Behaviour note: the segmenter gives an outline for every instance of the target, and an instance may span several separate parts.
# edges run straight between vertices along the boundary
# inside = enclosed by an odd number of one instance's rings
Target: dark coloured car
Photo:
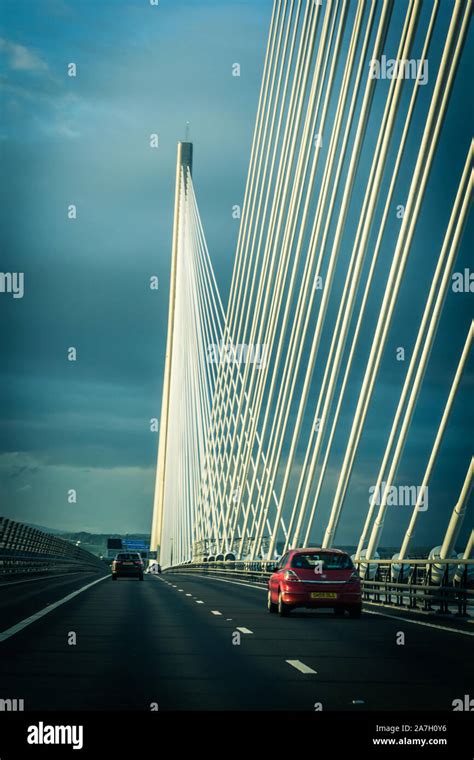
[[[119,552],[113,561],[112,566],[112,580],[116,580],[120,577],[135,577],[142,581],[144,578],[144,564],[139,553],[135,552]]]
[[[296,607],[316,608],[333,608],[336,614],[342,614],[347,610],[351,617],[360,617],[362,609],[361,581],[350,556],[345,552],[334,549],[295,549],[284,555],[268,581],[268,612],[277,612],[283,617]]]

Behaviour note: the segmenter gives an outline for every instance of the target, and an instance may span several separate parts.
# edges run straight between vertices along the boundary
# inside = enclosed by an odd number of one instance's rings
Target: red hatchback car
[[[349,555],[342,551],[334,549],[294,549],[284,555],[268,581],[268,612],[278,612],[280,616],[285,616],[293,609],[298,607],[315,608],[333,608],[336,614],[343,614],[346,609],[352,618],[360,617],[362,608],[361,580]]]

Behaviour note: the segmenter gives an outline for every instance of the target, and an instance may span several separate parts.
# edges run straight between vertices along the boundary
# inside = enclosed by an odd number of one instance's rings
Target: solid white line
[[[474,632],[466,631],[459,629],[427,622],[414,620],[406,617],[393,615],[371,610],[364,608],[363,612],[367,614],[373,614],[405,622],[423,626],[441,630],[460,634],[470,636],[474,636]]]
[[[0,633],[0,643],[11,637],[28,626],[84,591],[90,588],[96,584],[106,579],[112,577],[108,574],[92,582],[69,594],[65,597],[61,599],[11,627]]]
[[[252,633],[254,632],[249,629],[244,627],[237,627],[236,631],[237,630],[244,634],[254,634]]]
[[[223,614],[219,611],[215,610],[211,610],[211,614],[218,616],[220,616]]]
[[[460,634],[463,635],[473,636],[474,634],[468,631],[435,624],[411,619],[412,618],[391,615],[386,613],[369,610],[364,605],[363,609],[363,613],[373,614],[389,618],[400,620],[404,622],[411,623],[423,626]],[[186,573],[186,575],[203,578],[207,580],[211,580],[223,582],[255,589],[267,592],[267,588],[260,585],[256,585],[219,578],[214,578],[210,579],[209,576]]]
[[[300,661],[301,660],[286,660],[286,662],[296,669],[302,673],[307,674],[317,674],[317,671],[314,670]]]
[[[192,573],[183,573],[190,577],[195,577],[202,578],[208,580],[213,580],[231,584],[233,585],[237,585],[255,589],[267,591],[267,586],[258,585],[254,584],[250,584],[245,582],[234,581],[226,579],[220,578],[211,578],[205,575],[200,575]]]

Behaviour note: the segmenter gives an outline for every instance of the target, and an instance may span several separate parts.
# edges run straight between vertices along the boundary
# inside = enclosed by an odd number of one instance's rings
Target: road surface
[[[265,590],[250,585],[175,573],[144,577],[144,582],[124,578],[113,584],[110,578],[85,573],[0,586],[0,664],[0,698],[24,699],[24,710],[309,710],[452,710],[452,701],[472,692],[474,671],[473,644],[474,626],[464,625],[462,632],[450,632],[453,622],[417,616],[412,623],[404,613],[367,606],[361,619],[337,618],[330,612],[300,611],[282,619],[267,612]],[[56,602],[92,583],[89,587],[55,608]]]

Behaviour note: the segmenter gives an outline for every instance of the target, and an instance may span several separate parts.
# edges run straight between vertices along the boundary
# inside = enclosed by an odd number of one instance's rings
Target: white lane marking
[[[203,604],[205,603],[201,600],[196,600],[196,603],[199,604]]]
[[[266,586],[251,584],[244,582],[233,581],[225,579],[219,578],[211,578],[208,576],[202,575],[198,575],[194,573],[181,573],[191,577],[197,577],[202,578],[208,580],[213,580],[231,584],[234,585],[245,586],[243,587],[254,588],[260,590],[268,591],[268,587]]]
[[[219,611],[215,610],[211,610],[211,614],[218,616],[222,616],[222,613]]]
[[[49,605],[45,608],[0,633],[0,642],[4,641],[17,633],[44,616],[89,588],[102,581],[111,577],[110,573],[92,582],[69,594],[65,597]]]
[[[237,627],[236,631],[237,630],[244,634],[253,634],[253,631],[245,627]]]
[[[408,617],[396,616],[376,611],[369,610],[364,605],[363,610],[364,613],[373,614],[389,618],[400,620],[404,622],[411,623],[423,626],[460,634],[463,635],[474,636],[472,632],[463,630],[412,619]],[[187,573],[186,575],[203,578],[207,580],[212,580],[252,588],[263,591],[267,594],[268,588],[261,585],[250,584],[219,578],[209,578],[209,576]]]
[[[375,611],[364,608],[363,613],[382,616],[388,618],[423,626],[441,630],[460,634],[470,636],[474,636],[474,632],[454,628],[427,622],[414,620],[410,618]]]
[[[190,597],[193,595],[189,593],[184,594],[187,596],[185,597]]]
[[[184,592],[184,590],[182,589],[178,589],[179,592]]]
[[[307,674],[317,674],[317,672],[299,660],[286,660],[286,662],[296,669],[302,673]]]

